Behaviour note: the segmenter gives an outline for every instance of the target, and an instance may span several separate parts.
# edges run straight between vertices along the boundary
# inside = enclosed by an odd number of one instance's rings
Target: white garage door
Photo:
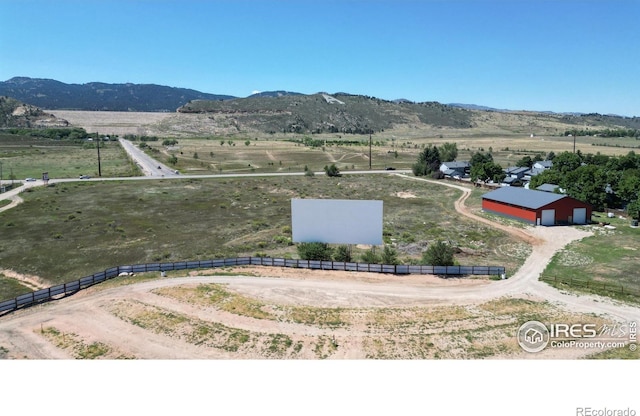
[[[553,210],[542,210],[541,225],[554,225],[555,223],[555,210],[551,209]]]
[[[578,224],[586,224],[586,208],[574,208],[573,211],[573,223]]]

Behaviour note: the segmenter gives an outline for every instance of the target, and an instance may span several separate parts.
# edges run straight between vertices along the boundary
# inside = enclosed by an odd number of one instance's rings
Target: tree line
[[[637,219],[640,215],[640,156],[633,151],[621,156],[610,156],[599,154],[582,154],[579,150],[575,153],[569,152],[560,153],[554,158],[552,167],[531,179],[530,188],[534,189],[545,182],[557,185],[565,191],[567,195],[590,204],[597,210],[601,211],[607,208],[626,208],[628,214]]]
[[[455,161],[458,155],[458,151],[456,143],[450,143],[446,142],[440,146],[430,145],[426,146],[419,154],[416,163],[411,167],[415,176],[430,176],[435,179],[442,179],[445,175],[440,171],[440,167],[443,162]],[[501,166],[494,162],[491,152],[478,152],[473,153],[470,162],[470,177],[473,182],[480,181],[486,182],[490,181],[499,182],[503,180],[506,175]]]
[[[640,156],[633,151],[623,156],[611,156],[599,154],[584,154],[579,150],[574,153],[566,151],[559,154],[549,152],[546,159],[554,161],[552,167],[531,178],[529,186],[531,190],[545,183],[555,184],[564,190],[567,195],[590,204],[597,210],[601,211],[607,208],[624,208],[633,218],[640,219]],[[412,169],[415,176],[430,176],[439,180],[443,175],[439,168],[442,163],[455,160],[457,156],[457,148],[455,143],[446,143],[440,146],[429,145],[421,151]],[[470,177],[472,182],[482,181],[500,183],[507,175],[501,166],[494,162],[491,152],[475,152],[470,159]],[[535,162],[543,160],[542,155],[538,154],[533,157],[525,156],[516,163],[517,166],[531,168]]]
[[[640,139],[640,129],[627,128],[618,128],[616,129],[588,130],[589,129],[572,129],[564,131],[564,136],[589,136],[612,137],[635,137],[636,139]]]

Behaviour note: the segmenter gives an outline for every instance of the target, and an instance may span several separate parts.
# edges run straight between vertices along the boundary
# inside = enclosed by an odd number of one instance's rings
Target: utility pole
[[[370,129],[369,142],[369,168],[371,171],[372,167],[372,140],[371,131]]]
[[[98,176],[101,177],[101,168],[100,149],[100,138],[98,132],[96,132],[97,147],[98,163]]]
[[[576,138],[577,134],[578,133],[574,134],[573,139],[573,152],[575,155],[576,151]]]

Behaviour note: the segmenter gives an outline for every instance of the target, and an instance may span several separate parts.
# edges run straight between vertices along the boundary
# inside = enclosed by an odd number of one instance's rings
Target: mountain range
[[[84,84],[67,84],[56,80],[21,77],[15,77],[0,83],[0,95],[12,98],[3,102],[6,120],[0,120],[2,126],[19,125],[50,125],[63,124],[64,120],[55,120],[41,108],[49,111],[62,110],[148,112],[167,112],[177,114],[198,114],[204,116],[208,124],[229,127],[240,132],[245,129],[271,133],[371,133],[402,126],[434,126],[438,128],[470,129],[488,123],[499,127],[506,124],[505,117],[518,118],[519,132],[525,132],[544,121],[546,133],[562,133],[562,129],[591,126],[640,129],[640,117],[622,117],[609,115],[500,110],[472,104],[443,104],[436,102],[414,102],[404,99],[389,101],[370,96],[350,94],[346,92],[306,94],[280,90],[276,91],[259,92],[244,98],[225,95],[203,93],[195,90],[150,84],[111,84],[96,82]]]
[[[172,112],[181,106],[192,100],[223,100],[237,98],[227,95],[209,94],[190,89],[170,87],[152,84],[112,84],[97,82],[82,84],[67,84],[56,80],[22,77],[15,77],[0,83],[0,96],[8,96],[16,99],[24,103],[51,110],[55,110],[118,111],[155,112],[167,111]]]

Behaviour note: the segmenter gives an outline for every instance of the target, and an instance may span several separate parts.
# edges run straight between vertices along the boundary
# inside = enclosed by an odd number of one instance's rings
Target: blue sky
[[[416,101],[438,101],[444,103],[468,103],[511,109],[588,112],[640,116],[640,0],[279,0],[129,0],[0,0],[0,81],[19,76],[54,79],[68,83],[104,82],[113,83],[152,83],[244,97],[255,91],[286,90],[304,93],[346,92],[388,99],[404,98]]]

